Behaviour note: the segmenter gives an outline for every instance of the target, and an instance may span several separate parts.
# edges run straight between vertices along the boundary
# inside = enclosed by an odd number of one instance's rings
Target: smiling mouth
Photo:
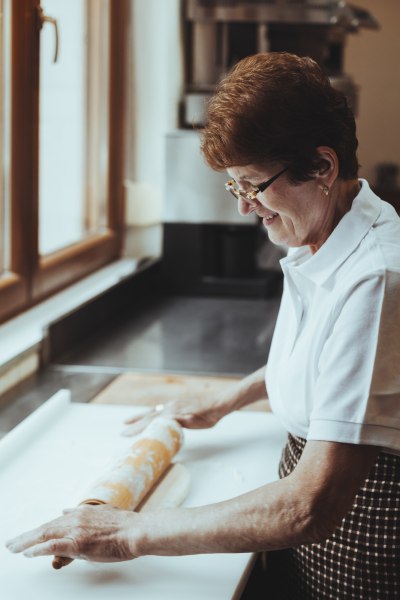
[[[267,215],[263,215],[261,214],[257,211],[257,207],[253,207],[249,212],[248,214],[252,213],[256,213],[258,217],[262,219],[264,224],[268,224],[272,223],[279,214],[274,212]]]
[[[266,226],[271,225],[278,216],[278,213],[273,213],[263,217],[263,224]]]

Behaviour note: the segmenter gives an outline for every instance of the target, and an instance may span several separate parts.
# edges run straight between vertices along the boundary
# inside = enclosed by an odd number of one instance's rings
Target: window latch
[[[59,41],[58,24],[56,19],[52,17],[45,14],[42,7],[38,5],[37,9],[38,21],[38,27],[40,31],[45,23],[49,23],[54,26],[55,38],[55,46],[54,51],[53,62],[56,63],[58,58],[59,45]]]

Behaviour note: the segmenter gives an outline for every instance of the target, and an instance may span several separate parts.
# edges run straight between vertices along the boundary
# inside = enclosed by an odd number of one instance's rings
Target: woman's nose
[[[238,200],[238,211],[241,216],[245,216],[253,212],[254,212],[257,207],[257,202],[252,202],[246,199],[241,196]]]

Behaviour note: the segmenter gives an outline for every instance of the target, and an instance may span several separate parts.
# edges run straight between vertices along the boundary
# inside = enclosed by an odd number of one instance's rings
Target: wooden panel
[[[37,139],[37,71],[36,67],[38,35],[35,17],[35,10],[38,0],[21,0],[11,3],[12,34],[11,39],[11,117],[10,132],[11,138],[9,194],[10,198],[11,245],[10,250],[10,273],[3,277],[0,286],[0,321],[12,316],[29,302],[30,273],[35,256],[33,249],[33,233],[36,226],[36,218],[30,199],[34,191],[34,182],[37,175],[35,161],[31,160]]]
[[[26,282],[23,278],[15,273],[7,273],[0,278],[0,323],[9,318],[20,311],[22,305],[25,303],[27,295]]]
[[[44,257],[39,260],[38,267],[33,283],[33,294],[36,300],[40,300],[51,294],[56,292],[92,272],[106,265],[113,259],[117,259],[120,251],[120,238],[113,232],[109,231],[101,235],[97,235]]]
[[[172,374],[156,374],[126,373],[119,376],[93,399],[93,403],[106,404],[139,405],[152,406],[178,398],[189,398],[194,395],[196,396],[209,394],[221,391],[238,381],[240,377],[199,376]],[[249,405],[243,410],[270,410],[269,403],[265,400],[260,400]]]

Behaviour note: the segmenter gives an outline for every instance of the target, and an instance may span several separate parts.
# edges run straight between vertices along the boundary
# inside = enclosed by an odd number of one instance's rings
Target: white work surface
[[[2,600],[72,600],[90,600],[134,598],[138,600],[223,600],[237,597],[241,579],[252,559],[253,554],[221,554],[180,557],[144,557],[124,563],[102,564],[77,561],[59,571],[52,569],[50,557],[28,559],[21,555],[13,555],[4,547],[4,541],[59,515],[63,508],[73,506],[81,499],[87,485],[97,478],[134,441],[120,436],[123,418],[145,409],[138,407],[102,405],[70,404],[68,391],[61,390],[0,441],[0,591]],[[174,461],[184,463],[191,474],[191,487],[184,506],[195,506],[220,501],[240,494],[276,479],[280,452],[287,436],[274,416],[268,413],[239,411],[226,417],[211,430],[185,430],[185,443]]]

